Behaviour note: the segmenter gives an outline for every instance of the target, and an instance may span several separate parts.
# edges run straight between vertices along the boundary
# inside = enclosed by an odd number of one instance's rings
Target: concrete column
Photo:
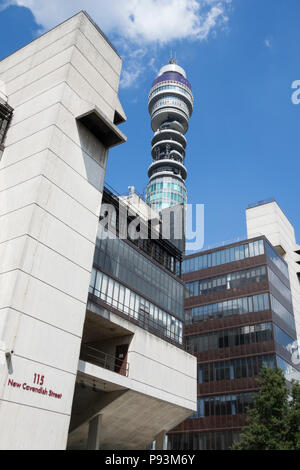
[[[95,416],[89,423],[89,428],[88,439],[87,450],[99,450],[100,444],[101,429],[102,419],[102,415],[98,414],[100,415]]]
[[[164,430],[156,436],[156,450],[165,450],[165,443],[166,431]]]
[[[7,431],[0,434],[0,450],[61,450],[66,448],[83,329],[97,233],[108,152],[109,148],[125,139],[113,124],[121,64],[121,59],[88,17],[81,12],[0,62],[0,72],[9,104],[14,110],[5,141],[5,148],[0,163],[0,215],[1,219],[0,248],[0,358],[8,350],[14,351],[11,361],[12,373],[5,362],[0,360],[0,427]],[[34,393],[21,387],[25,383],[32,387],[43,387],[45,393]]]

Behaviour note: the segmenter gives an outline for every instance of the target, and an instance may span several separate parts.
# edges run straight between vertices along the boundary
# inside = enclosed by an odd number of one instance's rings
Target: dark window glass
[[[269,268],[268,267],[268,271],[269,281],[270,283],[291,305],[292,301],[290,288],[285,285],[273,271]]]
[[[189,323],[209,320],[217,318],[228,317],[235,315],[241,315],[249,312],[257,311],[268,310],[269,308],[268,294],[258,294],[260,295],[235,299],[212,304],[194,307],[190,310],[189,320]],[[188,290],[192,289],[191,283],[186,284],[186,289]],[[281,311],[278,307],[277,303],[276,306],[277,311]]]
[[[197,412],[189,418],[201,418],[213,416],[227,416],[239,414],[246,414],[249,408],[253,407],[255,393],[240,393],[235,395],[225,395],[215,396],[211,397],[199,398],[197,402]]]
[[[230,329],[221,331],[187,337],[186,342],[193,345],[195,353],[204,351],[221,349],[223,348],[239,346],[245,344],[266,342],[272,340],[273,336],[271,323],[265,323],[252,326],[246,326],[246,327]]]
[[[203,255],[199,255],[198,257],[185,259],[183,262],[183,272],[185,273],[194,271],[200,269],[204,269],[207,267],[216,266],[227,263],[236,261],[250,257],[257,256],[264,254],[264,244],[262,239],[258,241],[249,243],[242,244],[231,248],[221,249],[212,253],[207,254]],[[197,267],[191,263],[191,259],[202,259]],[[202,261],[204,257],[207,257],[207,264]]]
[[[138,290],[144,295],[150,297],[154,302],[159,304],[164,308],[173,312],[183,320],[182,304],[184,292],[182,284],[162,269],[152,263],[142,254],[122,240],[118,238],[103,238],[104,229],[100,222],[99,227],[99,235],[96,242],[96,248],[94,258],[94,262],[96,266],[103,267],[107,273],[111,274],[127,284]],[[158,244],[155,248],[158,257],[164,254]]]
[[[300,382],[300,369],[299,364],[297,368],[297,369],[290,364],[279,356],[276,356],[276,358],[277,366],[281,368],[285,376],[286,380],[290,382],[293,380]]]
[[[168,450],[227,450],[231,447],[233,443],[238,441],[240,437],[240,431],[219,431],[217,432],[186,433],[172,434],[168,435]]]
[[[242,271],[234,273],[226,274],[225,275],[207,279],[199,281],[197,281],[197,293],[193,295],[204,295],[208,294],[212,292],[223,290],[228,290],[246,285],[250,283],[254,283],[261,282],[266,280],[266,270],[265,266],[263,266],[255,269]],[[263,299],[261,299],[262,305],[261,311],[263,309]]]
[[[296,340],[292,338],[281,329],[275,324],[274,325],[274,337],[276,342],[280,344],[283,348],[287,349],[288,352],[291,352],[292,346],[295,341]]]
[[[278,254],[272,246],[266,241],[265,243],[266,247],[266,252],[267,256],[277,267],[282,273],[289,282],[289,277],[288,268],[287,264],[284,261]]]

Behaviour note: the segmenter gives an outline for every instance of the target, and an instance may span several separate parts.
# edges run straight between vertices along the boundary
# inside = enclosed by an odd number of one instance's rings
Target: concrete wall
[[[111,312],[109,316],[112,326],[117,325],[133,333],[129,346],[128,352],[129,374],[128,376],[131,382],[130,388],[136,391],[176,405],[190,411],[187,416],[197,410],[197,363],[196,358],[183,350],[154,335]],[[125,336],[123,341],[119,341],[119,344],[126,344]],[[112,340],[113,347],[116,343]]]
[[[297,246],[295,236],[294,228],[291,223],[276,202],[272,202],[252,208],[246,210],[247,229],[249,239],[261,233],[266,236],[273,246],[278,247],[282,247],[285,252],[283,258],[288,264],[293,304],[298,340],[300,342],[300,286],[297,274],[300,270],[297,261],[300,261],[300,256],[295,253]]]
[[[100,141],[75,119],[90,104],[95,105],[113,122],[116,107],[120,107],[117,95],[121,65],[120,58],[85,14],[80,13],[0,62],[0,76],[9,103],[14,109],[14,116],[6,137],[5,148],[0,164],[0,310],[0,425],[6,431],[0,434],[0,449],[64,449],[66,445],[76,374],[98,223],[108,150]],[[48,392],[43,394],[26,387],[41,387]],[[5,350],[14,351],[10,359],[5,357]],[[50,396],[50,389],[58,395]]]
[[[100,449],[139,450],[144,449],[159,435],[172,429],[197,410],[197,370],[195,357],[113,313],[108,313],[112,329],[121,328],[132,333],[132,337],[112,338],[101,343],[101,347],[111,345],[113,350],[117,343],[126,343],[126,339],[131,339],[128,351],[128,377],[87,362],[79,361],[76,391],[73,404],[71,425],[68,446],[72,449],[86,449],[88,445],[88,436],[91,429],[90,424],[97,415],[101,415],[101,427],[98,444]]]

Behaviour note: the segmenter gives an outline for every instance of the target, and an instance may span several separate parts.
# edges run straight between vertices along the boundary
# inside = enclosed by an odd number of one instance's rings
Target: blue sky
[[[107,182],[120,193],[126,194],[128,185],[134,185],[141,194],[147,185],[147,169],[151,162],[151,140],[152,134],[147,107],[147,96],[157,70],[169,60],[171,47],[175,51],[179,64],[184,67],[192,84],[195,101],[194,111],[187,136],[188,142],[186,164],[188,171],[187,185],[190,202],[205,204],[205,244],[209,245],[239,237],[246,237],[245,217],[244,212],[248,204],[269,197],[274,197],[292,222],[300,241],[299,196],[299,177],[300,173],[299,138],[300,105],[291,104],[292,82],[300,79],[299,58],[300,30],[299,26],[300,0],[175,0],[182,11],[167,10],[165,0],[141,0],[138,6],[134,0],[129,0],[122,15],[114,7],[115,3],[120,11],[120,1],[112,0],[111,7],[101,0],[74,1],[64,0],[51,2],[51,11],[47,12],[47,2],[40,0],[0,1],[0,60],[54,25],[81,9],[87,10],[116,46],[124,60],[120,98],[128,119],[121,127],[129,139],[126,144],[111,151],[108,165]],[[19,5],[31,5],[31,9]],[[169,0],[168,6],[175,1]]]

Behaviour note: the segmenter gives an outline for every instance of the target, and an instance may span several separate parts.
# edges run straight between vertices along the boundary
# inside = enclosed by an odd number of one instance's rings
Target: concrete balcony
[[[162,140],[158,141],[152,148],[152,158],[156,158],[156,152],[158,148],[162,150],[163,149],[168,145],[169,145],[170,149],[170,151],[176,151],[181,158],[182,159],[184,159],[185,155],[185,150],[183,146],[178,142],[173,140],[166,140],[162,138]]]
[[[150,114],[153,107],[156,102],[160,99],[170,96],[175,96],[179,99],[185,102],[189,110],[190,116],[192,115],[193,109],[193,100],[191,95],[190,94],[188,95],[184,93],[185,92],[180,90],[179,91],[178,86],[171,89],[164,89],[153,94],[148,101],[148,110]]]
[[[155,133],[152,139],[152,146],[163,140],[169,140],[178,142],[185,150],[187,143],[187,141],[185,137],[182,133],[177,130],[173,129],[169,128],[171,129],[161,129]]]
[[[189,116],[183,111],[178,108],[169,106],[168,105],[163,107],[163,106],[154,112],[151,117],[151,127],[154,132],[158,130],[162,124],[166,122],[177,121],[183,126],[183,131],[184,135],[187,132],[189,124]]]
[[[155,174],[159,173],[160,166],[163,172],[165,168],[166,167],[170,167],[170,171],[171,173],[173,168],[179,172],[184,180],[187,178],[187,171],[184,165],[181,163],[177,161],[170,159],[164,159],[153,162],[149,167],[148,172],[148,177],[150,178]]]
[[[129,369],[129,365],[127,361],[111,355],[103,352],[96,347],[91,345],[83,345],[81,349],[80,358],[81,361],[85,361],[103,368],[120,374],[121,375],[128,377]]]

